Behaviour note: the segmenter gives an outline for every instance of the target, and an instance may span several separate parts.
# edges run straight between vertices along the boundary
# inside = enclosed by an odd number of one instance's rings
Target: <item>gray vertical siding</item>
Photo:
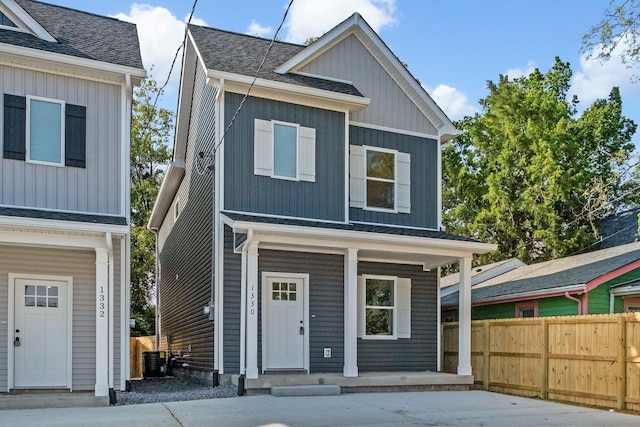
[[[343,371],[344,359],[344,256],[340,255],[266,250],[261,250],[259,254],[259,277],[261,282],[262,271],[309,274],[309,322],[308,329],[310,350],[310,373],[319,372],[326,373]],[[332,348],[332,358],[324,358],[323,348]],[[262,307],[259,306],[259,319],[262,319]],[[262,358],[260,352],[258,360],[260,364]],[[260,340],[258,348],[262,348]],[[260,294],[259,301],[263,300]]]
[[[166,340],[167,334],[172,337],[171,352],[176,353],[181,352],[190,356],[186,361],[195,370],[211,371],[213,367],[213,344],[214,340],[213,323],[203,312],[203,308],[210,300],[212,282],[213,230],[212,202],[213,178],[211,173],[197,173],[193,168],[195,158],[200,151],[207,153],[212,151],[215,141],[215,89],[206,85],[206,77],[202,68],[191,71],[196,73],[193,97],[193,115],[191,119],[187,144],[186,172],[178,192],[181,205],[180,214],[166,234],[166,240],[159,257],[162,275],[158,286],[159,296],[158,306],[161,312],[161,319],[159,327],[161,349],[169,350]],[[173,216],[173,208],[166,215]]]
[[[86,107],[86,168],[49,166],[29,163],[19,160],[0,159],[0,204],[12,206],[121,215],[121,191],[122,187],[121,166],[121,129],[124,125],[121,120],[121,86],[5,66],[0,66],[0,80],[5,93],[21,96],[31,95],[60,100]],[[4,114],[0,114],[0,121],[4,120]]]
[[[340,221],[344,221],[344,148],[345,134],[343,113],[269,100],[249,97],[225,138],[225,209],[246,212]],[[316,129],[316,182],[298,182],[254,175],[254,118],[266,120],[278,120]],[[242,98],[239,94],[225,93],[225,121],[231,120]]]
[[[0,257],[3,261],[0,267],[0,390],[5,392],[7,385],[7,343],[8,273],[16,273],[61,276],[73,276],[72,369],[72,385],[74,391],[93,391],[95,387],[95,274],[95,251],[88,251],[0,246]],[[119,318],[114,326],[119,329]],[[117,268],[116,275],[120,275]],[[117,358],[119,353],[114,353]]]
[[[351,221],[356,221],[428,228],[438,228],[438,152],[439,146],[436,140],[355,126],[350,126],[350,145],[365,145],[399,150],[398,151],[411,154],[411,213],[389,213],[366,210],[358,208],[350,208],[349,212]]]
[[[224,303],[224,330],[223,334],[224,350],[224,373],[239,373],[240,359],[240,326],[241,284],[241,254],[234,254],[233,245],[233,232],[229,227],[225,226],[224,271],[223,299]]]
[[[437,333],[438,329],[437,318],[437,271],[424,272],[421,266],[385,264],[365,262],[358,262],[358,274],[392,275],[411,278],[411,338],[394,340],[372,340],[358,339],[358,367],[361,372],[376,371],[428,370],[433,371],[437,370]]]
[[[313,74],[332,77],[352,82],[365,96],[371,98],[371,104],[362,110],[351,114],[351,120],[359,122],[397,129],[401,129],[431,135],[437,135],[438,131],[433,125],[407,96],[397,82],[401,77],[397,72],[393,77],[383,68],[356,36],[351,35],[328,51],[303,67],[301,71]],[[380,57],[381,62],[387,60]]]

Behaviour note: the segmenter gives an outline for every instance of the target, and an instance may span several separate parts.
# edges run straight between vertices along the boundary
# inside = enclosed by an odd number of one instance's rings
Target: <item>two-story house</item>
[[[399,371],[437,371],[439,362],[439,265],[460,261],[465,291],[470,289],[471,254],[489,251],[494,247],[454,236],[441,231],[441,144],[455,137],[457,130],[417,81],[357,12],[307,47],[191,25],[184,54],[173,156],[148,226],[157,233],[159,336],[161,347],[181,357],[179,363],[193,374],[200,372],[210,381],[212,373],[244,375],[248,381],[276,373],[331,374],[342,379],[357,378],[364,372]],[[471,381],[469,328],[462,327],[459,375],[463,382]],[[469,306],[469,292],[462,292],[461,306]]]
[[[129,377],[128,339],[129,335],[129,155],[132,89],[145,77],[135,24],[30,0],[0,0],[0,82],[2,89],[0,187],[0,393],[12,393],[27,389],[48,389],[91,392],[98,397],[109,396],[114,389],[123,390]]]

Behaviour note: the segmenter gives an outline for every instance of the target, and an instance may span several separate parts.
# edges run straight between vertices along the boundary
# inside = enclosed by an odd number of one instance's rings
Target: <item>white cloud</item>
[[[246,34],[260,37],[264,37],[268,35],[272,32],[272,28],[271,26],[267,26],[267,27],[261,25],[253,19],[251,23],[244,34]]]
[[[451,120],[459,120],[466,116],[472,115],[478,111],[468,100],[468,98],[466,94],[457,90],[458,89],[442,84],[440,84],[432,90],[427,90],[434,100]]]
[[[129,13],[121,13],[115,16],[118,19],[137,24],[143,62],[148,73],[152,73],[151,77],[161,85],[166,81],[171,65],[177,50],[183,40],[187,17],[182,20],[178,19],[166,8],[134,3]],[[174,67],[169,84],[165,90],[166,94],[177,93],[180,72],[181,56],[179,56]],[[206,25],[205,21],[194,17],[191,22],[198,25]]]
[[[577,95],[580,102],[583,107],[590,105],[595,99],[607,97],[614,86],[619,87],[623,98],[640,98],[640,84],[633,81],[633,77],[637,72],[637,68],[628,68],[626,64],[623,64],[620,58],[620,54],[625,46],[618,46],[612,54],[610,59],[605,62],[595,59],[589,59],[590,54],[594,58],[598,55],[600,48],[596,47],[593,51],[584,53],[580,58],[580,71],[574,73],[570,95]]]
[[[522,69],[520,68],[516,68],[508,69],[505,74],[508,78],[512,80],[521,77],[530,75],[534,71],[536,67],[536,63],[533,61],[528,61],[526,68]]]
[[[289,16],[286,24],[287,34],[283,38],[286,42],[303,43],[309,38],[321,36],[336,25],[356,12],[360,13],[373,29],[378,32],[386,26],[395,25],[397,21],[394,15],[396,8],[396,0],[296,0],[289,11]]]

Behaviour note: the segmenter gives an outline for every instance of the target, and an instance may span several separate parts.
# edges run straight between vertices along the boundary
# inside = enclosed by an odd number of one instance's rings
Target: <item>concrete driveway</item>
[[[640,426],[640,416],[560,404],[481,391],[452,391],[448,392],[376,393],[365,393],[320,397],[275,397],[267,395],[206,400],[94,408],[79,408],[0,411],[0,426],[89,426],[94,427],[105,426],[195,426],[249,427],[254,426],[292,427],[304,426],[467,426]]]

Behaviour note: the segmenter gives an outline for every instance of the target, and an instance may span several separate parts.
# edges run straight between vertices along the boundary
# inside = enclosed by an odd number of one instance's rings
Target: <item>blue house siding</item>
[[[345,119],[343,113],[258,98],[248,97],[225,139],[225,192],[224,201],[226,210],[254,213],[337,221],[344,221],[345,186],[344,177],[345,151],[344,147],[345,135]],[[316,129],[316,182],[299,182],[254,175],[254,122],[255,118],[293,123]],[[225,128],[234,115],[242,99],[241,94],[225,93]]]
[[[309,320],[308,331],[309,335],[310,369],[311,373],[319,372],[326,373],[333,372],[342,373],[344,364],[344,256],[340,255],[294,252],[267,250],[261,250],[259,256],[259,277],[261,282],[262,271],[275,272],[309,274]],[[324,358],[323,348],[332,348],[332,358]],[[261,369],[261,350],[258,355],[259,369]],[[262,319],[262,306],[260,306],[258,319]],[[262,348],[260,336],[258,349]],[[262,284],[258,287],[261,291]],[[259,300],[263,300],[261,294]]]
[[[350,220],[354,221],[429,228],[438,229],[438,155],[439,145],[437,140],[379,130],[355,126],[350,126],[350,145],[363,145],[391,149],[410,154],[411,158],[411,213],[389,213],[353,208],[349,210]]]
[[[436,270],[424,272],[421,266],[359,262],[358,267],[358,274],[392,275],[411,279],[411,339],[383,340],[374,340],[358,339],[358,367],[361,372],[372,371],[437,370],[437,335],[438,331],[437,314],[437,274]]]

